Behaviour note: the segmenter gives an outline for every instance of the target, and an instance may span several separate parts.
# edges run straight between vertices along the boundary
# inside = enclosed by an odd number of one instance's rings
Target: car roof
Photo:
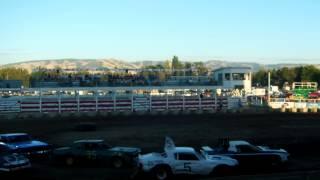
[[[1,137],[5,137],[16,136],[25,135],[29,135],[26,133],[8,133],[4,134],[0,134]]]
[[[105,141],[101,139],[84,139],[80,140],[74,141],[74,143],[100,143]]]
[[[231,146],[244,145],[250,145],[250,143],[246,141],[242,140],[236,140],[234,141],[229,141],[229,145]]]
[[[190,147],[175,147],[174,151],[177,152],[182,153],[186,153],[195,152],[194,148]]]

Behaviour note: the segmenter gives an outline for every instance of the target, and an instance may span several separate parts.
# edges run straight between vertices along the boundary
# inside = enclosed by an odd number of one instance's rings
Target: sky
[[[115,58],[128,61],[151,60],[166,60],[177,54],[180,60],[209,60],[216,59],[236,61],[256,62],[265,64],[272,63],[320,63],[320,1],[316,0],[108,0],[0,0],[0,64],[19,62],[28,60],[74,58]]]

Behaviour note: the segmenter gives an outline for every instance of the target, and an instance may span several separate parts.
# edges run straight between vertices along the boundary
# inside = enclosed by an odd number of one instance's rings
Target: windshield
[[[205,158],[203,154],[196,151],[196,153],[195,151],[196,155],[199,159],[199,160],[204,159],[205,159]]]
[[[258,147],[251,145],[238,145],[237,147],[237,151],[243,153],[252,153],[261,151],[262,150]]]
[[[3,137],[1,138],[3,142],[10,143],[23,142],[32,140],[30,139],[32,138],[28,135],[14,135],[16,136],[11,136]]]

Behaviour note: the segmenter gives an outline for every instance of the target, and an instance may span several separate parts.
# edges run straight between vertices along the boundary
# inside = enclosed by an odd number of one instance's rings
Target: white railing
[[[133,112],[140,111],[148,111],[185,110],[210,110],[217,111],[229,108],[235,108],[240,101],[233,98],[214,96],[209,97],[191,96],[137,96],[134,95],[130,96],[75,96],[71,97],[55,96],[52,97],[48,96],[9,98],[2,98],[0,101],[0,112],[4,113],[7,112],[47,112],[45,113],[54,112],[60,113],[67,112],[80,112],[99,111],[103,112],[120,111],[129,111]]]
[[[274,109],[287,108],[320,108],[320,99],[305,99],[291,100],[284,98],[271,98],[269,104],[270,107]]]

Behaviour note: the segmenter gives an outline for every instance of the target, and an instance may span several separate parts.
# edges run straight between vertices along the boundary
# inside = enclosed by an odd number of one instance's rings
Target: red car
[[[320,98],[320,90],[315,92],[309,93],[308,97],[313,99],[317,99]]]

